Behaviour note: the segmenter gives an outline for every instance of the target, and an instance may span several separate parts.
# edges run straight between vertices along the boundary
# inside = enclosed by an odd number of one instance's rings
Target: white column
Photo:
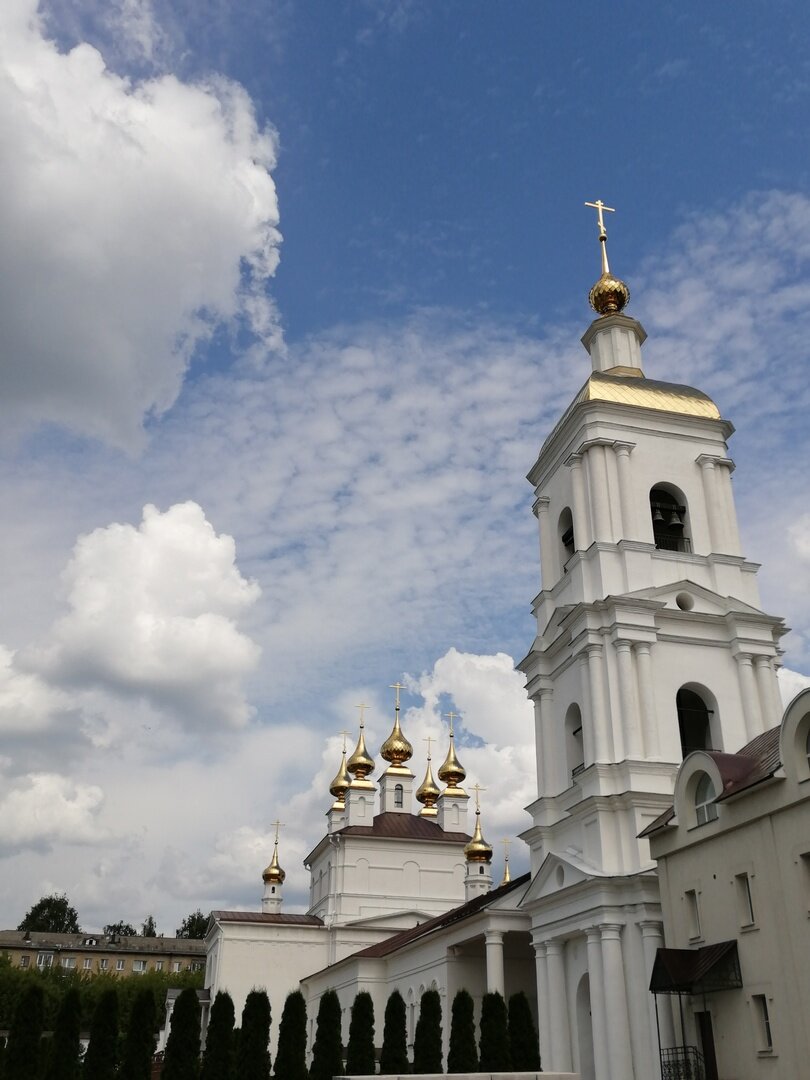
[[[662,995],[658,1004],[658,1018],[656,1022],[656,1010],[654,996],[648,993],[650,1005],[650,1029],[654,1042],[657,1038],[657,1032],[660,1031],[660,1048],[670,1048],[676,1045],[672,1013],[668,995]],[[664,943],[662,923],[653,921],[643,921],[639,924],[641,928],[647,986],[650,980],[657,951]],[[660,1060],[659,1047],[653,1043],[653,1058],[656,1064],[656,1077],[660,1076]]]
[[[772,668],[770,658],[765,655],[756,655],[753,660],[754,669],[759,693],[759,699],[762,718],[763,730],[767,730],[780,722],[782,714],[781,701],[776,709],[775,684],[775,674]]]
[[[741,555],[742,551],[731,479],[731,475],[734,469],[734,462],[730,459],[719,459],[715,464],[718,491],[723,503],[727,540],[727,554],[736,555]]]
[[[610,522],[609,496],[607,468],[604,445],[598,444],[589,447],[587,451],[586,462],[591,502],[594,513],[594,540],[599,541],[612,541]]]
[[[550,521],[548,512],[550,499],[541,495],[535,501],[532,509],[538,521],[540,550],[541,580],[542,590],[549,590],[555,582],[557,576],[554,569],[554,546]]]
[[[602,658],[603,648],[601,644],[593,644],[586,647],[589,670],[589,686],[592,715],[593,738],[594,744],[594,760],[602,762],[610,761],[611,756],[611,747],[608,737],[608,719],[606,705],[604,678]]]
[[[660,758],[660,743],[656,711],[651,656],[651,642],[635,642],[634,649],[636,654],[642,731],[645,753],[648,758]]]
[[[589,682],[589,662],[587,652],[583,651],[576,658],[578,665],[578,675],[582,696],[582,727],[583,749],[583,762],[586,767],[592,764],[595,759],[594,746],[593,716]]]
[[[635,503],[633,497],[630,464],[630,454],[634,444],[626,443],[615,443],[614,447],[617,463],[620,501],[623,529],[619,539],[636,539],[636,524]]]
[[[751,655],[745,654],[736,654],[738,666],[747,742],[762,732],[762,719],[757,688],[753,672]]]
[[[537,993],[538,1026],[541,1060],[544,1069],[548,1071],[550,1058],[550,1017],[546,949],[545,942],[535,936],[537,932],[532,932],[532,941],[535,954],[535,966]]]
[[[603,991],[604,981],[601,942],[601,933],[599,927],[591,927],[586,931],[587,945],[587,958],[589,978],[591,1016],[596,1080],[610,1080],[605,999]]]
[[[608,1054],[611,1080],[629,1080],[634,1076],[631,1056],[629,1022],[621,940],[621,924],[603,924],[601,928],[604,983],[603,989],[606,1011]]]
[[[488,930],[485,934],[486,970],[487,992],[496,992],[504,996],[504,981],[503,932]]]
[[[704,497],[710,536],[710,548],[712,552],[723,553],[727,546],[723,526],[723,508],[720,500],[721,496],[718,487],[715,466],[715,459],[708,455],[700,455],[697,460],[702,470]]]
[[[643,750],[638,711],[638,705],[631,651],[631,641],[620,639],[615,642],[617,655],[620,695],[625,757],[632,759],[639,759],[643,757]]]
[[[538,797],[549,795],[554,789],[555,762],[553,754],[553,741],[550,730],[551,702],[553,691],[549,688],[542,688],[534,694],[535,726],[535,741]]]
[[[551,1052],[551,1059],[548,1064],[544,1063],[544,1071],[570,1072],[572,1067],[570,1045],[570,1032],[568,1020],[566,986],[563,953],[563,942],[549,939],[546,944]]]
[[[583,460],[582,454],[572,454],[568,462],[571,470],[572,492],[572,513],[574,533],[575,550],[583,551],[590,547],[593,539],[593,534],[586,495],[586,478],[582,470]]]

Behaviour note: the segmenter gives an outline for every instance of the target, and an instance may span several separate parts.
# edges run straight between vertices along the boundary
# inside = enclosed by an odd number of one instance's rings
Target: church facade
[[[435,784],[430,767],[414,797],[410,746],[400,726],[398,704],[393,731],[379,752],[389,765],[375,786],[362,728],[356,750],[334,778],[327,831],[306,860],[312,886],[307,915],[285,915],[280,908],[284,875],[276,856],[266,872],[262,913],[214,912],[209,929],[206,986],[231,991],[237,1006],[252,986],[266,986],[278,1009],[285,993],[301,984],[312,1025],[324,990],[338,991],[348,1032],[348,1011],[359,989],[371,992],[379,1020],[390,992],[398,988],[406,1000],[411,1041],[422,991],[435,987],[442,996],[446,1048],[452,997],[463,986],[479,1004],[484,991],[526,992],[536,1013],[544,1070],[579,1073],[586,1080],[629,1080],[661,1076],[661,1057],[679,1069],[701,1034],[678,1020],[673,997],[654,998],[648,987],[674,911],[663,903],[649,836],[670,811],[681,764],[696,755],[732,753],[778,726],[782,715],[776,675],[784,624],[761,610],[754,565],[741,550],[731,479],[734,467],[726,444],[734,429],[710,398],[694,388],[648,378],[642,365],[643,327],[623,312],[630,293],[610,271],[599,203],[602,274],[589,295],[597,316],[582,338],[592,368],[584,384],[547,438],[530,473],[540,540],[542,590],[533,602],[538,634],[520,665],[535,711],[537,798],[527,809],[531,823],[522,836],[530,851],[530,874],[492,889],[492,850],[483,838],[479,809],[471,830],[464,772],[452,743]]]

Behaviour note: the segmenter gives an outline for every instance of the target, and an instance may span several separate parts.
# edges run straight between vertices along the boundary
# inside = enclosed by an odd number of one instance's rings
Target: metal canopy
[[[694,949],[679,949],[659,948],[654,962],[649,989],[653,994],[699,994],[743,987],[736,939]]]

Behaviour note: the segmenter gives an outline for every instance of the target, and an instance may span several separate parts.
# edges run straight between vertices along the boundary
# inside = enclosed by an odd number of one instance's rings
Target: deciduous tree
[[[427,990],[422,995],[420,1005],[420,1013],[416,1028],[414,1040],[414,1058],[413,1069],[414,1073],[441,1073],[443,1069],[442,1040],[442,1016],[440,996],[437,990]]]
[[[447,1069],[448,1073],[472,1073],[478,1071],[478,1058],[476,1046],[473,999],[467,990],[463,989],[457,992],[452,1003],[451,1023]]]
[[[151,937],[153,938],[157,936],[157,930],[155,921],[153,915],[148,914],[142,925],[141,935],[144,937]]]
[[[330,1080],[335,1076],[343,1075],[343,1051],[341,1035],[341,1007],[336,993],[330,989],[325,992],[321,998],[316,1023],[316,1032],[313,1048],[313,1055],[310,1071],[310,1080]]]
[[[366,991],[360,991],[356,996],[352,1006],[347,1049],[346,1071],[348,1075],[373,1075],[376,1070],[376,1063],[374,1047],[374,1010],[371,995]]]
[[[137,930],[130,924],[123,921],[118,922],[105,925],[103,931],[105,935],[118,937],[123,936],[137,936]]]
[[[306,1005],[303,995],[299,990],[287,994],[279,1027],[279,1033],[274,1072],[275,1080],[307,1080],[306,1053]]]
[[[203,939],[206,933],[208,922],[208,916],[204,915],[200,909],[191,913],[184,918],[180,926],[176,931],[177,938],[198,939]]]
[[[383,1038],[380,1062],[380,1072],[384,1075],[399,1075],[407,1073],[409,1069],[407,1050],[406,1005],[399,990],[394,990],[389,996],[385,1009]]]
[[[42,898],[33,905],[26,914],[17,929],[23,931],[48,932],[55,933],[81,933],[76,909],[72,907],[65,894],[52,894]]]

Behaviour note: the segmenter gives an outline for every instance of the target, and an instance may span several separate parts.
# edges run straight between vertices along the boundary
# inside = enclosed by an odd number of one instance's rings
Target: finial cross
[[[349,737],[351,733],[344,729],[338,734],[343,737],[343,753],[347,752],[346,751],[346,741],[348,737]]]
[[[278,846],[279,834],[279,830],[281,827],[285,827],[285,823],[280,822],[280,820],[277,820],[273,822],[272,821],[271,826],[275,827],[275,845]]]
[[[431,759],[431,748],[433,737],[428,736],[423,739],[427,744],[428,747],[427,758],[429,762]]]
[[[359,725],[362,730],[364,727],[364,715],[365,711],[368,707],[365,703],[361,703],[354,706],[360,710],[360,718]]]
[[[460,715],[456,713],[451,711],[442,715],[446,716],[449,720],[450,728],[450,735],[452,736],[454,733],[454,719]]]
[[[614,208],[606,206],[602,200],[599,199],[593,202],[586,202],[585,206],[597,209],[598,216],[599,236],[601,247],[602,273],[609,273],[609,267],[607,255],[607,233],[604,222],[603,211],[615,212]]]
[[[505,860],[508,861],[509,855],[509,848],[511,844],[511,839],[507,838],[503,838],[500,842],[504,845],[505,853]]]
[[[480,792],[488,790],[482,787],[477,783],[471,787],[475,791],[476,805],[476,810],[479,811],[480,809]]]
[[[402,684],[397,681],[395,684],[390,684],[389,688],[395,689],[396,696],[396,700],[395,707],[398,712],[400,708],[400,691],[407,688]]]

